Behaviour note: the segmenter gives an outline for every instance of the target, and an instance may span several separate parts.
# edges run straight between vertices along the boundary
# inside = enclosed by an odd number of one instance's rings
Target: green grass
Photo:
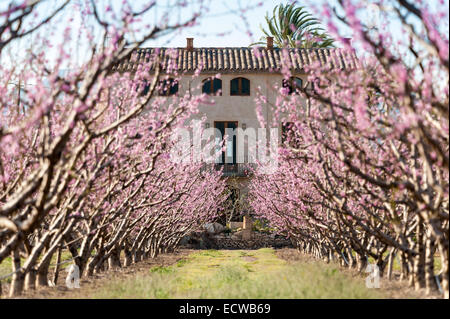
[[[174,269],[171,267],[157,266],[152,268],[149,270],[153,273],[166,274],[174,272]]]
[[[0,277],[4,276],[12,272],[12,266],[11,257],[6,257],[0,264]],[[11,277],[8,278],[4,279],[3,278],[2,282],[11,282]]]
[[[95,291],[90,297],[99,298],[384,298],[383,294],[379,290],[366,288],[363,278],[352,278],[349,274],[339,271],[338,266],[316,262],[303,262],[289,263],[276,257],[272,249],[265,248],[253,251],[231,250],[224,250],[220,251],[210,250],[195,253],[173,265],[168,267],[155,267],[150,269],[148,273],[137,275],[133,277],[112,282]]]

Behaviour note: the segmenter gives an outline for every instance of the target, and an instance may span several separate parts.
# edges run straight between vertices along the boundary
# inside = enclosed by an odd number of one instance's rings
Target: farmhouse
[[[251,176],[249,169],[255,162],[250,144],[254,136],[247,131],[265,130],[268,141],[270,136],[269,127],[276,126],[279,143],[282,139],[283,122],[273,125],[273,115],[270,106],[274,104],[279,94],[279,88],[285,87],[290,94],[296,94],[296,88],[310,88],[312,84],[308,83],[306,69],[318,63],[340,69],[355,68],[356,55],[337,48],[318,49],[314,48],[310,49],[296,48],[284,50],[273,46],[273,38],[267,37],[267,47],[207,47],[195,48],[193,42],[194,38],[187,38],[187,45],[183,48],[138,48],[129,60],[117,66],[119,72],[132,72],[137,70],[139,66],[149,61],[152,56],[160,56],[160,69],[164,83],[158,92],[159,96],[165,97],[171,101],[188,93],[194,96],[204,93],[210,96],[211,103],[199,106],[199,112],[191,120],[203,120],[202,124],[204,129],[216,128],[216,142],[219,143],[226,134],[227,141],[212,166],[222,171],[223,177],[228,180],[234,199],[244,198],[246,194],[248,181]],[[265,96],[265,102],[261,107],[261,114],[268,125],[263,129],[257,116],[255,99],[260,95]],[[288,65],[292,76],[288,81],[284,80],[282,69]],[[242,134],[228,134],[240,129]],[[154,72],[156,64],[151,66],[150,72]],[[243,151],[239,150],[243,144]]]

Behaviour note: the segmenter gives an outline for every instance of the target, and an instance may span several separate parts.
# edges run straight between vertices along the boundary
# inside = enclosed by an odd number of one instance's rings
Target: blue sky
[[[146,46],[158,47],[162,46],[171,47],[182,47],[186,45],[186,37],[194,37],[194,47],[212,47],[247,46],[251,43],[258,40],[262,35],[260,25],[265,23],[264,18],[267,12],[271,12],[274,6],[281,3],[287,3],[291,1],[267,0],[158,0],[155,8],[143,17],[142,24],[148,24],[152,26],[166,17],[171,21],[183,21],[190,17],[194,11],[198,9],[198,2],[203,1],[207,11],[197,26],[178,31],[168,36],[147,42]],[[80,62],[90,55],[85,38],[81,37],[77,39],[74,32],[82,27],[82,16],[75,4],[91,0],[73,0],[67,9],[58,16],[51,30],[42,30],[43,36],[54,38],[56,43],[62,42],[62,33],[70,18],[73,18],[74,37],[70,43],[64,44],[71,47],[71,52]],[[307,0],[297,2],[305,7],[319,19],[321,14],[314,11],[326,3],[333,6],[337,0]],[[44,0],[44,4],[40,8],[39,13],[44,16],[64,0]],[[99,6],[100,16],[104,14],[106,4],[112,3],[114,9],[121,5],[122,0],[95,0]],[[32,43],[26,38],[14,47],[12,57],[17,59],[17,54]],[[395,37],[400,38],[404,37],[400,30],[398,21],[391,21],[390,31]],[[129,2],[137,9],[149,0],[134,0]],[[340,34],[345,37],[353,37],[351,30],[340,28]],[[244,14],[246,21],[240,17],[240,8],[251,7],[251,9]],[[53,49],[43,48],[48,54],[50,60],[56,56]],[[439,0],[426,1],[433,7],[440,7]],[[0,10],[5,7],[9,0],[0,0]],[[184,1],[188,3],[187,7],[174,6],[175,3],[179,3]],[[448,29],[448,21],[443,21],[443,25]],[[445,0],[445,5],[448,9],[448,0]],[[3,63],[5,59],[5,55],[1,57]],[[247,31],[251,32],[252,36],[247,35]],[[256,5],[261,2],[261,6]]]
[[[145,44],[149,46],[162,46],[177,47],[186,45],[186,37],[195,37],[194,45],[199,47],[218,46],[247,46],[261,37],[260,25],[265,24],[264,17],[267,12],[271,12],[276,4],[289,2],[290,1],[267,0],[185,0],[191,4],[186,7],[174,6],[174,3],[178,3],[184,0],[157,0],[157,6],[144,16],[144,22],[153,25],[168,15],[171,21],[186,21],[198,7],[198,1],[204,1],[207,12],[199,20],[199,24],[194,27],[186,28],[169,36],[167,36]],[[55,33],[46,32],[55,39],[59,38],[58,33],[67,25],[67,21],[72,17],[74,18],[74,29],[78,28],[82,25],[80,12],[75,6],[78,2],[82,3],[89,0],[72,0],[71,4],[53,21],[56,26]],[[44,0],[44,4],[39,7],[39,15],[44,16],[58,6],[64,0]],[[112,3],[113,8],[119,7],[122,0],[95,0],[98,4],[101,16],[106,4]],[[308,0],[300,2],[312,12],[312,3],[320,6],[321,1]],[[149,0],[135,0],[130,1],[137,10],[144,3],[148,3]],[[240,8],[253,7],[245,13],[246,22],[239,16]],[[0,0],[0,10],[5,7],[11,0]],[[22,45],[27,45],[30,41],[23,41]],[[248,36],[247,31],[252,33],[253,37]],[[258,3],[263,3],[259,7]]]
[[[190,28],[186,28],[179,32],[170,36],[159,39],[148,44],[151,46],[158,46],[181,47],[186,46],[186,37],[194,37],[194,46],[199,47],[244,47],[254,42],[258,41],[263,34],[259,25],[265,25],[265,16],[267,12],[272,13],[274,7],[281,3],[288,3],[293,1],[263,0],[211,0],[208,11],[200,20],[197,26]],[[306,7],[309,12],[313,13],[315,6],[320,6],[325,0],[308,0],[306,1],[296,1],[301,5]],[[191,8],[182,8],[171,13],[175,19],[185,19],[189,17],[192,12]],[[176,0],[158,1],[157,9],[153,11],[159,18],[163,15],[168,4],[178,1]],[[240,14],[240,8],[248,8],[252,8],[243,14],[245,21]],[[325,1],[332,4],[337,2],[335,0]],[[247,34],[249,30],[251,35]]]
[[[247,46],[251,43],[258,40],[263,35],[260,29],[260,25],[265,23],[264,18],[267,12],[272,12],[274,6],[280,3],[286,3],[286,1],[276,1],[272,0],[264,1],[254,0],[240,1],[246,5],[255,6],[252,10],[245,13],[248,24],[237,14],[229,11],[240,8],[239,1],[235,0],[227,1],[219,1],[215,0],[215,5],[211,7],[211,12],[201,19],[200,25],[192,28],[184,29],[181,33],[173,37],[167,37],[154,42],[152,46],[164,45],[177,47],[186,45],[185,37],[194,37],[194,45],[200,47],[206,47]],[[305,2],[304,5],[312,12],[312,7]],[[251,31],[252,35],[251,38],[246,31]],[[262,1],[262,7],[256,5]],[[216,36],[221,33],[225,33],[224,35]]]

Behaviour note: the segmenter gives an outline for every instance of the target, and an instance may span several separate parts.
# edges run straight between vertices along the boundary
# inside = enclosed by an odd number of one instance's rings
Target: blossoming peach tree
[[[162,60],[159,55],[148,56],[131,72],[119,72],[116,66],[131,58],[135,49],[145,42],[194,25],[206,10],[205,1],[195,0],[197,10],[185,21],[172,22],[168,11],[161,22],[153,26],[145,24],[145,15],[156,7],[156,1],[147,1],[139,8],[124,0],[118,7],[106,6],[102,12],[95,1],[79,1],[72,7],[81,13],[80,28],[74,30],[69,22],[59,42],[41,31],[52,25],[72,3],[62,0],[53,11],[39,9],[43,1],[14,1],[0,8],[0,58],[11,57],[0,69],[0,263],[11,257],[11,295],[57,282],[62,251],[69,251],[82,276],[129,264],[174,249],[183,237],[214,218],[225,200],[225,183],[220,173],[203,169],[201,163],[170,161],[171,133],[185,124],[200,104],[209,103],[203,95],[195,96],[189,92],[174,99],[155,96],[170,89],[162,79],[170,75],[174,80],[181,77],[172,61]],[[280,232],[289,236],[300,250],[326,260],[337,260],[345,266],[363,269],[370,262],[375,262],[382,273],[391,278],[394,261],[400,260],[401,276],[418,289],[424,287],[430,292],[440,289],[448,299],[448,144],[448,21],[448,11],[400,0],[392,5],[387,1],[377,1],[382,26],[394,18],[405,37],[395,37],[389,29],[373,29],[364,24],[366,7],[361,2],[340,0],[336,9],[325,6],[319,10],[332,36],[342,40],[338,32],[344,26],[354,34],[354,45],[360,49],[356,67],[342,69],[337,55],[332,65],[311,64],[306,70],[309,84],[296,92],[275,86],[279,96],[273,105],[273,121],[267,121],[261,113],[261,106],[270,104],[262,93],[255,99],[256,111],[262,125],[273,126],[284,123],[283,143],[278,151],[278,169],[269,173],[255,171],[251,181],[249,199],[253,213],[267,220]],[[82,38],[89,42],[86,61],[69,72],[60,72],[75,56],[69,44]],[[35,44],[20,57],[10,55],[31,35]],[[291,76],[290,65],[285,62],[281,72],[287,81]],[[433,266],[436,255],[440,258],[442,270],[438,274]],[[53,63],[48,62],[50,49],[57,53]],[[354,56],[353,48],[347,43],[343,49]],[[92,30],[102,30],[100,42]],[[178,1],[175,6],[185,7],[185,1]]]
[[[36,46],[26,51],[20,61],[11,60],[0,67],[0,233],[0,263],[11,257],[12,262],[10,296],[20,295],[25,290],[56,283],[60,269],[62,251],[69,251],[82,276],[88,276],[112,267],[122,266],[120,256],[125,255],[125,265],[172,250],[185,235],[200,228],[215,217],[223,202],[225,185],[219,172],[204,170],[201,164],[178,164],[169,160],[171,131],[183,125],[203,100],[203,96],[183,95],[172,101],[158,96],[157,92],[166,89],[162,80],[169,72],[173,78],[181,76],[169,68],[161,71],[162,60],[156,55],[150,57],[133,72],[118,72],[116,66],[133,56],[133,51],[146,41],[195,24],[204,9],[201,1],[196,1],[199,9],[185,21],[170,22],[164,19],[154,26],[142,25],[143,17],[157,5],[151,0],[139,8],[124,0],[117,8],[109,6],[101,13],[95,1],[78,1],[72,9],[81,10],[82,28],[74,29],[73,24],[68,22],[61,41],[52,41],[41,32],[55,22],[59,14],[70,7],[67,0],[49,14],[41,6],[45,1],[10,2],[0,13],[0,54],[4,57],[10,52],[18,52],[14,45],[33,35]],[[75,38],[87,38],[88,60],[69,72],[60,72],[75,58],[70,45]],[[57,51],[53,64],[49,62],[51,48]],[[100,33],[102,37],[100,46],[95,36]]]
[[[322,67],[319,62],[308,70],[308,85],[299,89],[297,95],[289,94],[285,88],[276,87],[280,96],[272,106],[277,121],[285,123],[284,143],[279,150],[279,169],[272,175],[257,174],[251,185],[251,203],[255,213],[271,222],[280,232],[288,235],[301,251],[326,260],[338,260],[345,266],[364,270],[368,263],[376,263],[381,272],[391,279],[394,261],[399,260],[402,277],[417,289],[424,288],[430,293],[439,289],[448,299],[449,225],[449,174],[448,7],[429,8],[425,3],[375,1],[380,19],[377,30],[366,26],[366,5],[361,2],[341,0],[339,8],[324,7],[319,10],[328,20],[328,28],[337,39],[343,40],[337,32],[338,24],[349,27],[354,36],[352,47],[347,41],[343,49],[353,56],[355,47],[359,47],[357,66],[343,70],[339,66],[346,61],[333,60],[336,64]],[[385,26],[395,19],[396,30],[402,34],[400,38]],[[287,80],[290,76],[290,65],[285,65],[282,71]],[[435,268],[435,258],[440,258],[441,270]],[[257,104],[265,103],[265,96],[259,95]]]

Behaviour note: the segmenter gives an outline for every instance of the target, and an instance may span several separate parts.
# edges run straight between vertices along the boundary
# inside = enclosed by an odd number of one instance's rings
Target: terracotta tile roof
[[[192,51],[185,48],[141,48],[132,53],[130,59],[116,66],[113,69],[121,72],[136,71],[139,66],[154,60],[157,55],[161,58],[161,71],[170,73],[174,71],[183,72],[195,72],[200,66],[202,73],[263,72],[275,72],[280,71],[282,65],[281,61],[286,61],[291,67],[292,71],[300,72],[304,71],[304,66],[313,66],[315,61],[319,61],[321,66],[328,65],[332,68],[346,69],[350,69],[358,67],[358,61],[355,53],[336,48],[318,49],[289,49],[285,50],[277,48],[271,50],[264,48],[234,47],[226,48],[194,48]],[[151,64],[150,71],[154,70],[155,64]]]

